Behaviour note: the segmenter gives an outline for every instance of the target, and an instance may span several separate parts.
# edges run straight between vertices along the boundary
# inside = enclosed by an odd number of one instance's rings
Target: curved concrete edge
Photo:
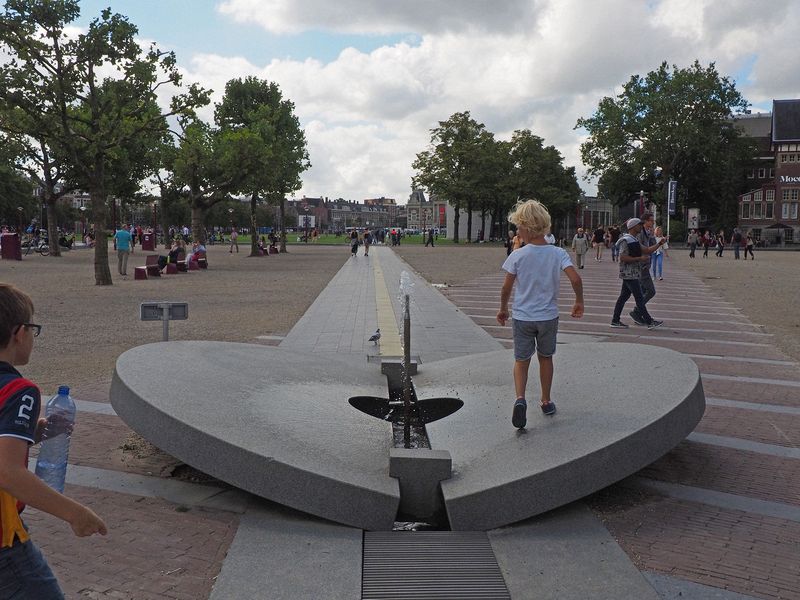
[[[681,404],[657,421],[621,440],[582,457],[564,468],[556,468],[529,476],[511,483],[466,496],[445,498],[445,503],[452,530],[488,530],[511,524],[552,510],[580,499],[611,485],[639,471],[669,452],[692,432],[704,414],[705,404],[702,384],[699,376],[692,392]]]
[[[447,419],[427,425],[432,448],[450,450],[453,461],[453,477],[440,483],[451,527],[455,530],[486,530],[514,523],[569,503],[623,479],[658,459],[687,437],[701,419],[706,405],[698,367],[688,358],[672,350],[631,344],[573,344],[561,346],[556,356],[556,377],[552,394],[560,407],[556,417],[544,417],[538,409],[538,380],[535,364],[531,368],[528,386],[528,429],[516,430],[509,423],[514,395],[512,372],[514,352],[507,350],[420,366],[420,373],[415,379],[418,395],[455,395],[465,402],[464,408]],[[468,379],[457,384],[447,384],[446,373],[469,373]]]
[[[391,424],[372,419],[369,425],[386,430],[387,448],[385,455],[386,475],[379,488],[343,480],[325,473],[324,467],[317,470],[302,461],[296,464],[244,448],[234,440],[223,439],[188,423],[142,397],[136,388],[136,381],[141,369],[130,370],[127,378],[125,372],[131,360],[139,361],[142,347],[155,356],[171,355],[170,349],[152,347],[173,344],[167,343],[135,348],[120,356],[112,381],[110,393],[112,405],[123,421],[153,444],[189,465],[232,485],[283,505],[329,520],[367,530],[388,530],[393,525],[400,504],[399,483],[388,475],[388,448],[391,438]],[[174,395],[175,386],[181,383],[173,378],[170,386],[164,389],[164,396]],[[275,348],[253,346],[271,353],[292,354]],[[242,416],[231,415],[232,420],[241,420]],[[362,415],[353,409],[356,419]]]

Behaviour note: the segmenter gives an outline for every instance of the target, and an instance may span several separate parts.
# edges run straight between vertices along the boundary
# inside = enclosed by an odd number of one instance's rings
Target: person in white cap
[[[643,225],[639,218],[631,218],[626,222],[627,232],[618,240],[620,272],[619,276],[622,280],[622,288],[615,306],[611,324],[612,328],[628,328],[627,324],[621,322],[620,317],[625,304],[632,295],[635,299],[638,315],[650,330],[660,326],[664,322],[653,319],[647,311],[640,281],[641,270],[649,267],[650,259],[649,248],[644,250],[637,237]]]

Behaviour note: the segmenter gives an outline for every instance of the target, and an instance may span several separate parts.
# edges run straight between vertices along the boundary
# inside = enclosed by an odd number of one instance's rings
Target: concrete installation
[[[401,488],[389,463],[393,448],[391,424],[354,409],[347,401],[352,396],[387,396],[387,387],[378,365],[361,358],[302,354],[281,348],[219,342],[168,342],[137,347],[120,356],[112,385],[113,407],[128,424],[166,452],[215,477],[270,500],[329,520],[369,530],[391,529],[402,501]],[[509,349],[419,364],[414,386],[419,400],[441,396],[462,399],[464,408],[426,426],[432,450],[420,449],[417,475],[429,495],[440,491],[422,481],[431,474],[438,483],[450,529],[487,530],[519,521],[572,502],[634,473],[673,448],[693,430],[705,408],[698,367],[689,359],[669,350],[626,344],[604,344],[600,354],[594,344],[576,343],[561,346],[556,356],[557,381],[552,394],[560,399],[558,415],[544,418],[532,402],[527,430],[515,430],[509,423],[513,384],[507,372],[514,359]],[[161,368],[177,355],[194,357],[175,370]],[[641,381],[632,374],[647,372],[649,393],[643,394]],[[442,460],[449,452],[453,473],[442,473]],[[530,398],[537,398],[533,377]],[[406,454],[391,460],[414,460]]]

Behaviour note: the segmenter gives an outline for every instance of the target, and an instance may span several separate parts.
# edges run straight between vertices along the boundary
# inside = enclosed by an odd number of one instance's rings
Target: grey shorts
[[[542,321],[524,321],[512,319],[513,326],[514,354],[516,361],[524,361],[530,359],[536,351],[542,357],[549,357],[554,355],[556,350],[556,342],[558,327],[558,317],[550,320]]]

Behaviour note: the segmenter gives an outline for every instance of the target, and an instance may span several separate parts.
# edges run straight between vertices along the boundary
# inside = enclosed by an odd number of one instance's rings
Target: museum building
[[[750,231],[756,240],[763,240],[771,244],[791,244],[800,242],[800,216],[797,211],[800,204],[800,99],[774,100],[772,113],[737,116],[737,123],[749,137],[755,138],[759,151],[746,176],[751,184],[749,191],[739,196],[739,224],[743,230]]]

